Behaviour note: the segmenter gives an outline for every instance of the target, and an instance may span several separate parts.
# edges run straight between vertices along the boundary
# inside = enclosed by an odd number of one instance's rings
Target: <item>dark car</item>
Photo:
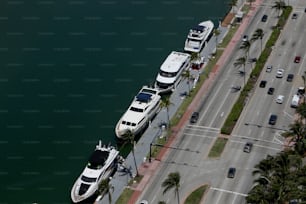
[[[253,63],[257,61],[257,58],[250,58],[248,61],[251,63]]]
[[[193,113],[190,119],[190,123],[196,123],[198,120],[199,116],[199,112],[193,112]]]
[[[229,178],[234,178],[235,177],[236,169],[237,168],[232,167],[230,168],[229,168],[227,176]]]
[[[297,19],[298,15],[297,13],[293,13],[292,18],[293,19]]]
[[[287,79],[288,82],[292,82],[294,77],[294,75],[292,74],[288,74]]]
[[[269,119],[269,124],[271,125],[275,125],[277,120],[277,115],[272,114]]]
[[[259,87],[264,88],[265,88],[267,81],[263,80],[262,80],[259,85]]]
[[[243,150],[243,152],[250,153],[252,149],[253,145],[252,143],[248,142],[247,142],[244,147]]]
[[[304,95],[305,93],[305,88],[303,87],[299,87],[297,91],[297,94],[300,95]]]
[[[300,56],[296,56],[294,60],[295,63],[299,63],[301,59],[301,57]]]
[[[268,17],[267,15],[263,15],[261,20],[262,22],[266,22]]]
[[[275,89],[272,87],[269,88],[267,93],[270,95],[273,95]]]

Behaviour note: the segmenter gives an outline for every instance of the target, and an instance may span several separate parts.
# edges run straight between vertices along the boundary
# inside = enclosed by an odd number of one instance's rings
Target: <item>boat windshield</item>
[[[150,93],[155,94],[157,93],[157,91],[149,89],[143,89],[142,92]]]
[[[131,107],[130,110],[136,112],[144,112],[144,110],[139,108],[133,107]]]
[[[107,151],[95,150],[95,151],[91,156],[88,163],[87,167],[91,169],[100,169],[105,165],[105,161],[106,161],[109,155],[109,152]]]
[[[164,77],[175,77],[177,74],[177,72],[172,73],[174,72],[170,72],[160,71],[159,74]]]
[[[128,121],[122,121],[123,126],[124,125],[131,126],[136,126],[136,123],[126,122]]]
[[[91,178],[84,176],[83,177],[82,175],[81,180],[89,183],[92,183],[96,181],[96,178]]]

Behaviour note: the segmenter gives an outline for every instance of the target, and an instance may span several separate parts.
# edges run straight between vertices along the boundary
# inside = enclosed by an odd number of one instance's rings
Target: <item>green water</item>
[[[165,1],[157,0],[144,1],[120,0],[116,1],[108,0],[93,1],[41,0],[1,0],[0,5],[0,160],[0,204],[8,203],[12,204],[36,202],[42,204],[70,203],[70,190],[75,180],[82,170],[88,157],[99,139],[106,143],[115,144],[114,126],[142,85],[152,83],[162,62],[172,50],[182,51],[188,29],[202,20],[212,19],[216,25],[228,9],[227,0],[190,1],[186,0]]]

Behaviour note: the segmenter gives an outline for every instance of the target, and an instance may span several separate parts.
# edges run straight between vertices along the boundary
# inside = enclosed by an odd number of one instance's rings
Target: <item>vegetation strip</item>
[[[203,197],[204,196],[208,186],[206,185],[204,185],[200,187],[195,190],[189,195],[184,203],[185,204],[200,204],[200,202]]]

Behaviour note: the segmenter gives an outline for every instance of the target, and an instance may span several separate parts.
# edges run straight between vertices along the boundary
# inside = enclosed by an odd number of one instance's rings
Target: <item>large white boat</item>
[[[160,70],[156,78],[155,85],[155,86],[161,93],[166,92],[168,92],[174,90],[180,82],[181,80],[181,75],[183,71],[189,68],[190,68],[190,54],[186,53],[172,51],[171,53],[163,63],[160,68]]]
[[[119,153],[114,147],[110,146],[102,146],[101,140],[89,159],[88,163],[82,173],[75,182],[71,191],[71,198],[74,203],[80,202],[92,196],[98,190],[98,186],[101,181],[110,177],[111,173],[113,173],[116,167]]]
[[[203,47],[205,43],[209,40],[213,33],[214,26],[213,22],[209,20],[210,21],[206,21],[202,22],[190,30],[186,39],[185,44],[184,50],[188,52],[192,52],[199,53]]]
[[[115,130],[116,136],[121,139],[128,131],[135,135],[141,132],[153,118],[157,113],[161,99],[158,90],[144,85],[132,102],[128,109],[117,123]]]

